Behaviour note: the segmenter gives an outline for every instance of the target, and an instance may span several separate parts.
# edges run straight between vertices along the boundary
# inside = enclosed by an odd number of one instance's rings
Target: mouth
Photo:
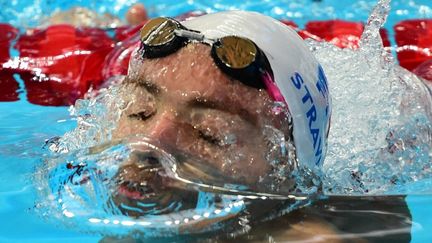
[[[197,203],[198,196],[197,192],[191,189],[167,176],[165,170],[157,156],[153,156],[154,154],[146,152],[136,152],[130,156],[128,160],[118,171],[116,176],[114,192],[112,196],[113,201],[120,211],[124,214],[129,216],[138,217],[146,215],[160,215],[187,209],[194,208]]]
[[[143,158],[140,156],[134,156],[134,158],[131,158],[132,162],[122,167],[119,171],[117,178],[117,191],[118,195],[134,200],[142,200],[149,199],[153,198],[157,196],[157,192],[161,192],[164,188],[164,184],[163,177],[160,173],[164,170],[156,158],[149,156]]]
[[[120,176],[122,178],[117,185],[113,198],[114,202],[123,214],[130,216],[137,217],[148,215],[157,215],[164,214],[190,208],[196,205],[197,196],[195,192],[170,186],[163,175],[162,175],[157,172],[161,169],[154,169],[153,173],[149,173],[146,171],[143,173],[139,170],[134,173],[127,173]],[[131,167],[122,170],[129,172]],[[137,173],[140,177],[136,177]]]
[[[118,195],[134,200],[142,200],[149,199],[156,196],[155,192],[152,188],[148,186],[142,184],[147,184],[146,182],[142,182],[124,181],[118,186],[118,190],[117,191]]]
[[[119,171],[113,197],[114,202],[123,214],[130,216],[138,217],[148,214],[160,214],[166,206],[170,202],[172,197],[170,189],[165,185],[164,178],[161,174],[163,171],[162,167],[158,166],[151,166],[147,164],[139,163],[132,163],[122,167]]]

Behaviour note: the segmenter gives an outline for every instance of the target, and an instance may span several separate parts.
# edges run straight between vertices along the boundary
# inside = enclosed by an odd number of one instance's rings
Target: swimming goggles
[[[218,67],[225,73],[245,84],[252,87],[260,89],[268,88],[269,84],[273,82],[273,74],[268,61],[263,51],[259,49],[257,45],[249,39],[233,35],[215,39],[206,38],[203,34],[197,31],[188,29],[175,19],[159,17],[150,20],[143,26],[140,33],[141,43],[141,51],[143,58],[156,58],[166,56],[178,50],[192,41],[195,41],[207,44],[211,46],[211,55]]]

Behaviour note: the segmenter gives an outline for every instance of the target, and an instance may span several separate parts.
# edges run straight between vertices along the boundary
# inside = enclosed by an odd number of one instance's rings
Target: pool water
[[[56,136],[60,136],[76,126],[76,121],[70,117],[68,107],[41,106],[32,104],[27,101],[25,83],[16,74],[15,78],[19,84],[19,100],[14,102],[0,102],[0,220],[0,242],[96,242],[101,239],[101,235],[85,233],[83,229],[74,229],[45,219],[46,215],[39,215],[38,210],[39,200],[32,176],[41,160],[48,153],[44,147],[45,141]],[[343,206],[370,200],[371,199],[359,199],[355,202],[348,200],[344,203],[330,200],[327,205],[314,211],[312,206],[310,214],[320,214],[324,217],[327,212],[347,212],[329,219],[343,222],[356,213],[364,216],[364,220],[351,226],[342,237],[350,239],[353,235],[379,241],[380,237],[402,233],[411,232],[411,242],[431,242],[432,222],[432,180],[424,180],[397,190],[410,194],[405,198],[410,212],[405,212],[401,204],[395,203],[401,198],[388,198],[382,207],[365,206],[352,209]],[[143,1],[152,16],[164,15],[175,16],[191,10],[203,10],[209,12],[233,9],[241,9],[257,11],[267,14],[279,19],[291,19],[301,26],[312,20],[323,20],[337,18],[365,22],[376,1],[335,1],[331,0],[315,1],[304,0],[300,1],[246,1],[236,2],[223,0],[221,1],[188,1],[181,3],[174,1]],[[110,0],[90,1],[37,1],[10,1],[1,3],[0,22],[7,22],[19,27],[35,26],[42,16],[47,16],[57,8],[66,9],[75,5],[85,6],[102,13],[108,11],[115,15],[122,16],[133,1]],[[432,7],[429,0],[393,1],[391,13],[385,26],[393,37],[392,26],[400,20],[414,18],[432,18]],[[397,226],[377,229],[361,228],[368,220],[381,222],[382,214],[387,216],[382,222],[400,221]],[[270,240],[269,237],[260,238],[275,225],[265,224],[262,231],[257,230],[256,235],[251,234],[255,239]],[[410,221],[410,213],[412,227],[406,227],[406,221]],[[288,224],[289,222],[281,221],[275,224]],[[381,205],[376,200],[370,204]],[[187,241],[187,239],[173,239],[177,241]],[[321,239],[326,239],[324,233]],[[356,231],[353,227],[359,227]]]

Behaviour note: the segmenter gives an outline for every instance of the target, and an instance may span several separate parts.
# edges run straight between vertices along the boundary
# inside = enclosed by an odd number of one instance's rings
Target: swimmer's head
[[[136,25],[141,24],[147,20],[148,18],[147,12],[144,5],[140,3],[139,3],[132,5],[128,10],[126,14],[126,20],[128,24],[132,25]]]
[[[255,13],[235,11],[207,15],[180,23],[172,22],[183,31],[175,31],[174,37],[178,43],[168,41],[153,49],[143,40],[142,48],[132,62],[129,74],[123,84],[127,104],[113,133],[113,138],[122,138],[139,135],[156,142],[178,159],[179,165],[185,165],[186,174],[190,176],[203,177],[202,182],[210,184],[215,181],[241,185],[252,191],[285,193],[294,191],[295,184],[289,174],[299,166],[312,169],[321,166],[325,155],[330,109],[326,79],[318,63],[294,31],[271,18]],[[149,202],[160,196],[145,197],[146,190],[164,192],[163,179],[157,177],[158,169],[149,170],[141,161],[146,165],[149,158],[135,155],[119,172],[119,179],[123,184],[117,199],[121,202],[137,199]],[[170,38],[163,29],[168,24],[159,19],[160,24],[144,26],[143,30],[153,38]],[[241,40],[228,47],[222,55],[215,55],[215,49],[224,45],[223,37],[232,36]],[[244,51],[247,46],[257,60],[249,61]],[[236,61],[247,64],[245,70],[235,70]],[[153,185],[137,186],[144,181]],[[160,168],[158,161],[153,159],[154,166]],[[177,196],[182,193],[169,193]],[[243,40],[250,44],[245,46]],[[126,189],[124,185],[132,185]]]

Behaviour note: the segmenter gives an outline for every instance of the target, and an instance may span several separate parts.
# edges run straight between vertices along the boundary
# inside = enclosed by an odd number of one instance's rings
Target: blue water
[[[66,228],[51,221],[47,221],[35,212],[37,201],[36,189],[32,183],[31,176],[46,151],[42,149],[46,139],[61,135],[75,126],[75,122],[69,117],[68,107],[49,107],[34,105],[26,101],[25,86],[20,82],[20,100],[16,102],[0,102],[0,242],[97,242],[101,236],[78,233],[73,229]],[[156,1],[143,1],[149,10],[150,16],[165,15],[174,16],[192,10],[216,11],[232,9],[244,9],[262,12],[277,18],[292,19],[301,26],[310,20],[338,18],[360,21],[365,21],[375,1],[354,1],[324,0],[320,3],[307,0],[290,1],[286,0],[270,1],[234,1],[226,0],[212,1],[208,0],[198,1],[189,0],[183,3],[173,0],[166,0],[162,3]],[[66,9],[76,5],[86,6],[99,12],[107,11],[122,17],[128,6],[137,1],[112,0],[86,1],[62,1],[46,0],[24,1],[13,0],[9,1],[1,0],[0,22],[7,22],[17,26],[34,26],[41,16],[48,15],[57,8]],[[412,242],[432,242],[432,195],[410,195],[406,198],[412,217]],[[386,25],[387,29],[391,31],[391,26],[403,19],[427,17],[432,19],[432,6],[430,0],[400,0],[392,2],[392,12]],[[432,184],[429,180],[411,186],[415,189],[408,190],[421,193],[422,188],[431,188]]]

